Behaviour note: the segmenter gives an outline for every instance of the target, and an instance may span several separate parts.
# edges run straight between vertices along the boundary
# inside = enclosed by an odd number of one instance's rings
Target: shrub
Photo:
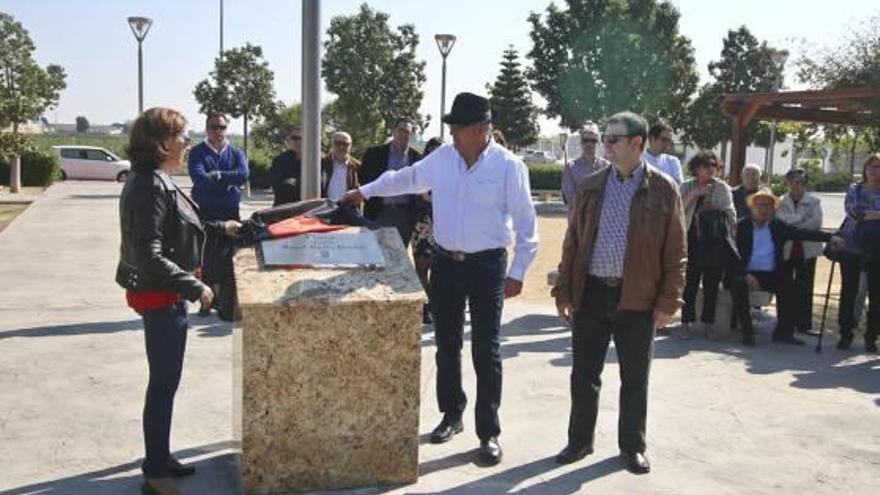
[[[534,164],[528,166],[530,185],[532,190],[560,190],[561,186],[563,165],[553,164]]]
[[[57,157],[53,153],[39,150],[27,151],[21,155],[21,180],[22,186],[35,187],[44,187],[49,185],[55,180],[60,177],[60,168]],[[9,185],[11,165],[11,160],[0,160],[0,184]]]
[[[249,154],[248,160],[250,172],[250,184],[253,189],[267,189],[271,187],[269,171],[272,159],[268,152],[261,150],[255,150]]]

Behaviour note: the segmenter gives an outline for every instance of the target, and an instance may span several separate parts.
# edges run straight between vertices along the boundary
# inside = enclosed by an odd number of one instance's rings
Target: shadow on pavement
[[[139,318],[134,319],[108,322],[90,322],[4,330],[0,330],[0,340],[17,337],[26,337],[30,338],[39,337],[73,336],[95,334],[107,334],[143,330],[143,321]],[[189,323],[190,330],[196,332],[198,337],[222,337],[232,334],[233,323],[223,322],[215,317],[210,319],[195,319],[190,316]]]
[[[197,469],[196,475],[180,480],[178,485],[183,493],[238,495],[242,493],[238,472],[239,454],[225,451],[239,448],[238,442],[226,441],[183,450],[174,453],[175,457],[188,464],[188,458],[201,457],[198,461],[192,463]],[[139,493],[143,479],[140,473],[140,459],[135,461],[104,469],[1,491],[0,495],[22,495],[36,493],[51,495],[116,495],[126,493]]]

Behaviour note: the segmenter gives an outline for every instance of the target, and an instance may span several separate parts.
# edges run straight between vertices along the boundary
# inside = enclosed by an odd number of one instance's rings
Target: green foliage
[[[65,72],[60,66],[50,65],[43,69],[36,62],[33,57],[35,46],[28,33],[21,24],[8,14],[0,11],[0,128],[12,125],[13,134],[18,134],[18,126],[30,119],[39,117],[45,110],[57,104],[61,92],[65,87]],[[20,142],[15,139],[1,139],[0,146],[10,146],[0,149],[0,156],[16,155],[21,151]],[[17,190],[18,184],[13,184],[13,191]]]
[[[528,166],[530,185],[532,190],[557,190],[561,189],[562,176],[563,166],[556,164],[533,164]]]
[[[267,189],[271,187],[271,182],[269,174],[269,170],[274,155],[267,151],[262,149],[257,149],[249,154],[248,159],[250,174],[249,181],[253,189]]]
[[[490,101],[493,114],[493,126],[503,132],[509,144],[515,149],[533,144],[537,141],[539,130],[537,122],[537,109],[532,102],[530,88],[519,63],[517,51],[511,46],[504,51],[501,64],[502,68],[500,73],[494,84],[489,87]]]
[[[689,106],[680,126],[684,132],[686,139],[704,148],[711,148],[720,142],[729,139],[731,126],[730,119],[722,113],[720,105],[722,94],[730,93],[772,92],[777,84],[781,84],[783,67],[774,62],[774,57],[788,54],[784,51],[772,48],[765,42],[760,42],[744,25],[736,30],[730,30],[724,41],[720,59],[709,63],[709,71],[715,81],[701,87],[697,96]],[[770,140],[770,124],[765,122],[753,122],[747,129],[747,142],[767,146]],[[776,142],[784,141],[786,134],[786,128],[777,127]]]
[[[33,146],[33,141],[26,135],[10,133],[0,133],[0,160],[5,157],[10,158],[20,154],[32,148]]]
[[[121,135],[95,135],[91,134],[79,135],[40,134],[30,136],[33,146],[37,149],[48,151],[52,146],[61,145],[71,145],[94,146],[103,148],[123,158],[127,157],[124,149],[128,141],[127,136]]]
[[[419,38],[412,24],[404,24],[393,30],[388,23],[389,15],[372,9],[364,3],[356,15],[332,17],[324,45],[325,53],[322,63],[322,76],[328,90],[339,97],[326,110],[334,128],[350,132],[356,146],[368,146],[382,141],[387,135],[397,119],[403,117],[413,118],[423,130],[429,121],[418,112],[424,95],[422,87],[426,79],[424,73],[425,61],[417,61],[416,54]]]
[[[652,119],[658,116],[665,116],[678,121],[698,82],[693,48],[689,39],[679,33],[679,12],[672,2],[652,0],[567,0],[568,7],[563,10],[551,3],[544,14],[532,13],[529,17],[533,47],[527,56],[534,62],[528,74],[536,91],[547,100],[546,115],[561,118],[561,125],[575,131],[587,120],[597,120],[622,110],[632,110]]]
[[[21,154],[21,180],[23,186],[43,187],[47,186],[60,177],[60,168],[57,157],[53,153],[40,150],[28,150]],[[11,164],[11,159],[8,161],[4,160],[0,160],[0,184],[8,185],[9,181]]]
[[[286,137],[292,129],[302,126],[302,111],[301,104],[297,103],[286,107],[282,102],[277,102],[272,112],[267,113],[264,117],[263,121],[255,126],[252,135],[256,147],[262,150],[268,150],[274,152],[282,152],[285,148],[284,141]]]
[[[90,127],[90,124],[88,120],[85,116],[78,116],[75,120],[76,128],[76,132],[80,134],[87,133]]]
[[[213,111],[226,113],[235,118],[244,117],[244,148],[247,153],[248,137],[248,124],[250,119],[270,114],[275,111],[274,73],[269,69],[268,63],[263,59],[262,48],[248,43],[244,47],[231,49],[224,52],[222,57],[215,59],[215,67],[207,79],[200,82],[195,86],[194,95],[200,106],[200,112],[207,114]]]

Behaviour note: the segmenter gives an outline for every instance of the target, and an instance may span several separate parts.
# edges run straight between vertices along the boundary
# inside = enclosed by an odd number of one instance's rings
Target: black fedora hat
[[[448,124],[465,125],[488,122],[492,121],[492,115],[489,100],[483,97],[467,92],[456,94],[452,107],[451,112],[442,118],[442,122]]]

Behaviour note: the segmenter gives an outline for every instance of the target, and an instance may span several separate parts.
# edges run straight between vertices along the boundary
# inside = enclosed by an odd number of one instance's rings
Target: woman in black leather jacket
[[[120,203],[121,248],[116,280],[126,291],[127,303],[143,317],[149,374],[143,417],[144,438],[146,454],[142,469],[146,481],[141,488],[144,494],[173,495],[179,493],[170,478],[193,474],[195,468],[181,464],[170,455],[169,440],[174,396],[180,380],[188,326],[186,301],[200,300],[204,306],[210,306],[213,295],[212,290],[198,279],[207,230],[236,237],[240,225],[237,221],[215,222],[200,222],[197,205],[173,182],[169,174],[181,165],[190,141],[186,133],[186,120],[178,111],[164,108],[152,108],[140,115],[132,127],[127,152],[132,162],[132,172],[123,188]]]

